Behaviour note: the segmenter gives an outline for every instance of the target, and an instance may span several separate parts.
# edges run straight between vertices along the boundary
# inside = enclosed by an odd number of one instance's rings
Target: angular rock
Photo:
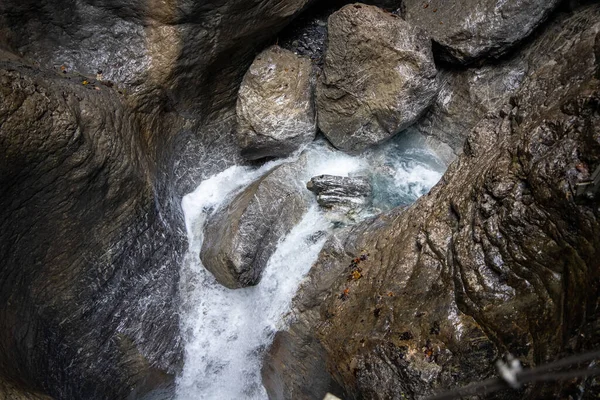
[[[279,389],[279,398],[294,398],[294,394],[312,390],[310,377],[330,374],[331,382],[322,377],[321,396],[333,380],[353,398],[418,398],[480,381],[496,373],[493,362],[509,352],[532,367],[572,354],[595,350],[600,345],[598,296],[600,292],[600,198],[577,198],[575,188],[591,180],[593,172],[600,164],[600,93],[598,45],[600,41],[600,5],[594,3],[556,21],[532,45],[532,57],[556,62],[534,63],[511,102],[488,114],[468,135],[464,153],[450,166],[441,183],[407,210],[395,210],[353,228],[349,234],[327,244],[294,301],[295,321],[284,335],[278,336],[263,371],[268,390]],[[567,382],[547,382],[524,387],[521,392],[499,392],[494,398],[542,399],[567,397],[571,391],[588,390],[593,381],[575,380]],[[370,257],[360,264],[362,279],[349,282],[347,272],[350,261],[365,250]],[[326,361],[296,376],[296,365],[326,353]],[[297,358],[286,355],[291,350]]]
[[[237,138],[242,151],[242,156],[251,160],[267,157],[277,157],[286,156],[314,139],[316,132],[316,126],[311,71],[312,67],[309,59],[298,56],[292,52],[273,45],[258,55],[244,77],[238,94],[237,109]]]
[[[405,0],[403,3],[405,19],[414,25],[424,29],[441,48],[440,56],[446,61],[463,64],[467,64],[484,57],[497,57],[508,51],[512,47],[531,34],[534,29],[542,23],[561,1],[559,0],[485,0],[481,1],[463,0]]]
[[[357,152],[371,145],[382,142],[414,123],[432,102],[437,91],[436,70],[431,49],[431,42],[422,31],[393,14],[384,11],[379,8],[362,4],[352,4],[344,7],[328,18],[328,46],[322,78],[317,85],[317,110],[319,127],[334,146],[344,151]]]
[[[428,111],[413,127],[427,137],[427,143],[448,166],[461,152],[464,142],[469,132],[487,113],[497,110],[503,103],[508,102],[511,96],[520,88],[529,67],[523,56],[519,54],[513,59],[498,65],[473,68],[463,71],[442,71],[438,76],[441,82],[441,88],[432,107]]]
[[[232,201],[209,218],[206,225],[200,257],[204,265],[222,285],[231,288],[245,287],[257,284],[270,257],[276,249],[278,241],[288,233],[300,220],[307,209],[308,195],[301,183],[289,178],[298,167],[302,160],[296,163],[288,163],[276,168],[238,194]]]
[[[366,205],[372,193],[372,187],[368,179],[363,177],[347,177],[328,175],[323,175],[312,178],[306,185],[307,189],[316,194],[319,205],[326,208],[345,208],[352,209]]]

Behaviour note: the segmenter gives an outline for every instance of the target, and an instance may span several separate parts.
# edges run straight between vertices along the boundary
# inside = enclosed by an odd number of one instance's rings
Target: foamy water
[[[203,239],[202,229],[208,217],[241,190],[279,164],[294,161],[295,157],[285,160],[269,163],[257,169],[234,166],[202,182],[195,191],[185,196],[182,202],[190,246],[182,268],[181,285],[183,300],[182,321],[186,344],[184,370],[177,383],[177,398],[181,400],[204,399],[264,399],[268,397],[261,381],[260,373],[264,351],[271,342],[275,333],[286,326],[285,314],[289,311],[291,300],[333,229],[329,221],[310,195],[311,203],[302,219],[280,243],[268,263],[259,284],[253,287],[232,290],[221,286],[200,262],[199,255]],[[290,178],[298,181],[302,185],[313,176],[327,174],[346,176],[355,174],[368,175],[375,167],[377,157],[352,157],[326,147],[323,143],[315,143],[306,150],[307,163]],[[437,182],[436,176],[421,163],[406,164],[407,170],[393,174],[394,186],[417,196]]]

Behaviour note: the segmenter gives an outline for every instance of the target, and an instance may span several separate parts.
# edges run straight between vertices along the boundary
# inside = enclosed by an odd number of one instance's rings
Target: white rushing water
[[[195,191],[185,196],[182,202],[190,246],[182,270],[182,295],[184,299],[182,321],[186,343],[183,374],[178,378],[177,395],[178,400],[207,399],[264,399],[268,396],[262,385],[260,373],[263,353],[277,331],[285,326],[285,315],[289,311],[291,300],[332,230],[331,224],[318,207],[311,195],[312,203],[303,218],[280,243],[268,263],[259,284],[253,287],[233,290],[221,286],[201,264],[199,256],[203,238],[202,232],[206,219],[221,206],[225,205],[234,195],[274,167],[293,158],[269,163],[259,168],[234,166],[202,182]],[[297,176],[289,178],[306,182],[313,176],[324,174],[340,175],[369,174],[378,168],[371,163],[379,163],[381,157],[377,152],[359,157],[352,157],[330,149],[321,142],[308,147],[306,168],[297,172]],[[421,195],[423,188],[429,189],[441,176],[441,172],[413,159],[397,159],[393,157],[383,180],[389,186],[385,190],[402,191],[402,198]],[[405,161],[405,169],[398,166]],[[390,198],[387,193],[380,198]],[[320,231],[328,234],[318,235]]]

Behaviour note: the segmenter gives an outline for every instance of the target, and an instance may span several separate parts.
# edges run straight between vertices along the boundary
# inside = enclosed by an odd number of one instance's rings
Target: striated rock
[[[251,160],[267,157],[277,157],[286,156],[314,139],[316,132],[315,112],[313,102],[313,86],[311,80],[311,63],[309,59],[300,57],[289,51],[276,46],[272,46],[258,55],[244,77],[238,96],[237,107],[237,119],[238,125],[237,138],[244,157]]]
[[[436,72],[430,42],[421,30],[407,23],[397,16],[375,7],[361,4],[352,4],[344,7],[328,18],[328,46],[322,78],[317,85],[317,107],[319,127],[335,147],[345,151],[356,152],[387,139],[414,123],[432,102],[437,91]]]
[[[542,23],[561,1],[559,0],[486,0],[482,1],[462,0],[405,0],[403,4],[404,16],[408,22],[425,30],[440,48],[439,56],[446,61],[463,64],[467,64],[485,57],[497,57],[503,54],[532,33],[534,29]]]
[[[350,209],[360,207],[366,205],[372,193],[372,188],[368,179],[364,177],[346,177],[327,175],[323,175],[312,178],[306,185],[307,189],[316,194],[319,205],[326,208],[345,208]]]
[[[205,3],[192,0],[84,0],[75,4],[72,0],[32,1],[4,0],[0,5],[0,46],[37,62],[45,68],[58,70],[63,65],[69,73],[74,72],[94,78],[98,70],[102,70],[105,79],[127,87],[128,91],[139,96],[139,106],[151,113],[156,106],[174,108],[187,116],[205,117],[235,103],[239,84],[249,64],[259,50],[297,14],[307,6],[311,0],[292,0],[282,3],[275,0],[240,0]]]
[[[198,181],[240,160],[234,134],[235,104],[240,82],[256,53],[308,4],[309,0],[275,1],[242,0],[213,2],[134,0],[32,1],[2,0],[0,8],[0,202],[0,398],[51,397],[57,399],[173,398],[175,374],[181,369],[182,349],[179,327],[179,261],[186,247],[180,204],[181,196],[197,185]],[[102,70],[102,82],[96,79],[98,70]]]
[[[294,170],[301,167],[302,159],[296,163],[288,163],[276,168],[238,194],[230,203],[211,216],[207,222],[204,234],[204,240],[200,256],[205,268],[210,271],[221,284],[230,288],[246,287],[257,284],[270,257],[276,249],[278,241],[288,233],[300,220],[307,209],[307,193],[300,183],[290,178]]]
[[[11,57],[10,61],[0,61],[0,192],[0,350],[0,394],[0,398],[17,398],[16,389],[58,399],[79,398],[93,399],[151,395],[157,391],[172,392],[181,357],[177,295],[179,263],[177,255],[185,246],[175,228],[181,222],[167,198],[152,185],[153,156],[143,152],[142,118],[128,108],[127,99],[114,89],[105,86],[83,85],[80,79],[69,79],[52,71],[44,71]],[[159,208],[156,203],[159,198],[164,200]]]
[[[494,362],[509,351],[530,367],[599,347],[600,337],[598,328],[600,283],[600,197],[576,197],[576,188],[592,179],[593,172],[600,166],[600,92],[598,46],[600,39],[600,5],[594,3],[556,21],[532,44],[532,54],[554,61],[529,70],[514,98],[479,122],[467,137],[464,153],[451,165],[441,182],[425,197],[406,210],[397,209],[355,227],[347,234],[328,242],[295,300],[294,323],[284,334],[278,334],[263,370],[268,390],[279,389],[278,398],[303,398],[296,395],[310,390],[310,377],[329,374],[331,381],[321,378],[319,397],[335,382],[343,388],[349,398],[418,398],[495,376]],[[539,399],[565,397],[570,393],[586,391],[591,381],[573,380],[568,382],[531,384],[517,392],[498,393],[495,398]],[[348,269],[354,258],[366,252],[370,255],[361,264],[361,279],[348,280]],[[299,376],[293,373],[299,365],[325,353],[325,361]],[[295,358],[285,353],[292,350]]]

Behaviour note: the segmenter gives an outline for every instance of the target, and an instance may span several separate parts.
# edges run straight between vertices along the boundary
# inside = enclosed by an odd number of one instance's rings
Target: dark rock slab
[[[433,100],[437,90],[436,69],[433,59],[430,40],[421,31],[397,16],[376,7],[357,3],[344,7],[330,16],[328,22],[328,45],[322,77],[317,86],[317,110],[319,127],[334,146],[344,151],[357,152],[387,139],[416,122]]]
[[[440,56],[447,61],[463,64],[467,64],[484,57],[496,57],[506,52],[532,33],[534,29],[542,23],[561,1],[559,0],[486,0],[482,1],[464,0],[407,0],[403,2],[404,17],[408,22],[425,30],[440,47]]]

